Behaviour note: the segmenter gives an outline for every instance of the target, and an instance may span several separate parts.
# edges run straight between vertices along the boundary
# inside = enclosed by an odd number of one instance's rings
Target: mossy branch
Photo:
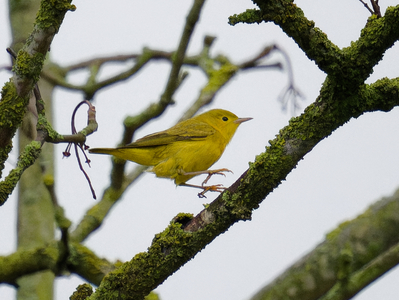
[[[125,127],[125,132],[122,140],[122,144],[126,144],[130,142],[135,131],[150,120],[156,118],[164,112],[165,110],[173,101],[172,97],[182,80],[178,78],[180,72],[188,45],[195,26],[198,20],[204,1],[205,0],[195,0],[187,17],[185,26],[176,52],[173,58],[173,62],[172,67],[166,87],[164,92],[157,103],[150,104],[141,114],[135,117],[130,117],[126,118],[124,123]],[[79,223],[74,232],[71,233],[71,239],[80,242],[87,238],[87,236],[98,228],[101,224],[103,219],[112,207],[119,199],[126,187],[122,188],[122,184],[124,180],[124,174],[125,162],[120,160],[113,160],[113,165],[111,173],[111,185],[106,190],[100,202],[88,210],[81,222]]]
[[[17,167],[10,171],[9,175],[3,180],[5,181],[0,182],[0,206],[4,204],[10,195],[13,191],[20,179],[24,171],[34,163],[39,156],[41,149],[41,142],[33,141],[25,147],[18,160]]]
[[[45,270],[52,270],[56,275],[61,275],[65,272],[72,272],[82,277],[92,284],[99,285],[105,275],[116,268],[115,265],[104,259],[100,258],[93,252],[84,246],[76,243],[69,243],[69,255],[66,262],[62,262],[63,257],[63,245],[55,241],[47,245],[29,249],[22,248],[7,256],[0,256],[0,282],[16,285],[16,279],[22,276]]]
[[[344,280],[340,280],[323,296],[318,300],[343,300],[350,299],[357,294],[364,288],[393,268],[399,264],[399,242],[386,251],[352,274],[351,274]],[[375,245],[373,242],[373,248]]]
[[[28,104],[31,91],[38,80],[43,66],[44,59],[47,53],[51,43],[61,24],[65,14],[69,10],[73,10],[76,8],[67,0],[61,0],[55,1],[43,0],[37,15],[33,31],[23,47],[18,53],[13,69],[14,75],[10,81],[4,85],[1,95],[0,108],[0,173],[3,169],[5,160],[8,158],[8,154],[12,148],[11,140],[14,136],[17,129],[21,123]]]
[[[345,83],[346,77],[352,77],[353,71],[357,72],[358,83],[362,83],[370,74],[376,63],[381,60],[384,53],[399,37],[399,6],[388,8],[384,16],[380,18],[375,15],[370,17],[367,24],[363,30],[360,38],[349,47],[344,49],[340,49],[328,39],[326,34],[316,27],[313,21],[307,19],[304,15],[303,11],[290,0],[281,0],[275,1],[259,0],[254,2],[259,8],[259,10],[248,10],[242,14],[231,16],[228,21],[233,25],[239,22],[251,23],[272,22],[281,27],[284,32],[293,39],[309,58],[315,62],[321,70],[338,78],[338,75],[342,76],[342,83]]]
[[[57,86],[72,90],[80,91],[84,93],[84,99],[92,99],[96,93],[102,89],[111,85],[117,82],[121,82],[131,78],[139,72],[148,62],[162,59],[171,61],[173,53],[169,52],[148,49],[144,48],[142,53],[140,54],[121,55],[99,58],[83,62],[73,65],[67,67],[63,67],[53,64],[44,70],[42,74],[42,78]],[[114,76],[101,80],[97,80],[97,76],[101,68],[107,63],[120,62],[126,62],[134,59],[135,63],[132,67]],[[70,83],[66,79],[67,75],[82,68],[89,69],[90,75],[85,83],[80,85]]]
[[[60,255],[56,243],[53,244],[44,247],[25,249],[20,249],[13,253],[7,256],[0,256],[0,282],[16,285],[16,280],[21,276],[44,270],[56,270],[57,258]]]
[[[305,255],[270,283],[259,291],[251,300],[270,299],[306,299],[310,300],[317,299],[349,299],[357,293],[368,284],[399,263],[398,247],[399,243],[399,237],[396,233],[399,229],[399,219],[397,218],[399,210],[399,190],[392,196],[378,201],[357,218],[343,223],[336,229],[327,234],[326,239],[312,251]]]
[[[208,77],[208,81],[201,90],[199,96],[182,116],[179,121],[192,117],[199,109],[211,103],[216,95],[223,87],[227,83],[241,70],[248,70],[260,67],[282,69],[280,64],[267,65],[262,63],[263,59],[274,49],[278,49],[273,46],[267,46],[255,56],[239,64],[233,64],[227,57],[223,56],[211,57],[209,51],[214,38],[212,37],[205,37],[202,51],[199,55],[188,57],[186,62],[194,66],[200,67]],[[71,235],[72,239],[80,242],[87,238],[87,236],[100,227],[103,220],[113,206],[120,198],[129,186],[135,182],[148,167],[142,166],[138,166],[132,170],[129,174],[124,174],[125,161],[113,158],[112,162],[113,166],[111,173],[112,183],[105,191],[101,201],[88,210],[83,219]],[[130,116],[126,118],[124,122],[125,128],[121,144],[126,144],[131,142],[134,132],[153,118],[150,105],[148,109],[136,116]]]
[[[130,299],[141,299],[221,233],[225,231],[237,221],[251,219],[252,213],[269,193],[280,184],[303,157],[319,142],[352,118],[356,118],[366,112],[379,110],[388,111],[399,105],[398,79],[383,79],[367,86],[364,81],[380,58],[378,53],[382,54],[397,39],[393,31],[397,30],[395,26],[399,19],[394,21],[390,19],[397,14],[394,8],[377,22],[371,19],[360,39],[350,47],[343,50],[332,44],[323,33],[304,17],[302,12],[290,1],[266,1],[261,3],[262,18],[266,21],[272,20],[283,28],[288,35],[293,37],[310,58],[314,59],[321,69],[329,73],[317,100],[308,107],[301,116],[291,119],[288,125],[280,131],[276,138],[271,141],[265,153],[261,153],[237,182],[198,215],[187,222],[173,221],[165,231],[157,235],[147,252],[139,254],[116,271],[108,275],[90,299],[105,299],[115,293]],[[371,51],[369,41],[377,36],[371,28],[380,28],[380,23],[388,20],[394,22],[388,30],[394,37],[385,39]],[[354,69],[343,78],[339,70],[350,70],[349,65]],[[368,49],[366,54],[358,49]],[[347,256],[343,252],[343,260]],[[366,65],[362,64],[366,60]]]
[[[13,191],[20,179],[24,171],[34,163],[40,154],[42,145],[46,142],[55,143],[72,143],[82,145],[85,143],[87,135],[91,134],[97,130],[97,123],[95,117],[95,110],[93,106],[90,106],[88,113],[88,125],[76,134],[68,135],[61,135],[56,132],[48,122],[45,116],[45,112],[44,105],[37,87],[35,87],[35,96],[38,97],[37,102],[37,109],[38,117],[36,129],[37,129],[37,135],[36,140],[27,145],[21,154],[18,160],[17,167],[13,169],[7,177],[0,184],[0,206],[4,204]]]
[[[385,262],[378,261],[383,265],[392,267],[399,262],[399,258],[390,247],[396,244],[399,240],[392,239],[399,227],[397,215],[399,210],[399,191],[390,199],[386,199],[374,205],[365,213],[351,222],[344,222],[339,228],[328,234],[327,240],[306,257],[304,261],[295,264],[292,270],[286,272],[275,281],[278,285],[270,293],[278,299],[317,299],[333,286],[337,280],[342,280],[352,272],[356,271],[376,259],[381,260],[386,258]],[[90,299],[106,299],[116,292],[120,295],[124,295],[128,299],[142,299],[143,295],[157,286],[184,263],[194,257],[197,252],[239,220],[249,219],[248,207],[237,199],[230,202],[222,195],[207,208],[194,218],[187,214],[179,214],[163,232],[156,235],[151,246],[147,252],[138,254],[130,261],[125,263],[117,270],[108,275]],[[290,287],[295,287],[295,295],[289,298]],[[303,272],[309,280],[300,279]]]
[[[379,110],[388,111],[399,105],[399,79],[382,79],[373,84],[354,85],[350,90],[347,85],[337,84],[338,80],[332,76],[328,76],[321,90],[320,95],[313,104],[307,107],[304,113],[298,117],[292,118],[287,126],[280,130],[279,134],[272,140],[264,153],[259,154],[246,172],[225,192],[214,201],[196,217],[186,223],[182,224],[174,220],[165,231],[157,235],[147,252],[139,254],[116,271],[108,275],[90,299],[108,299],[114,292],[129,299],[141,299],[148,293],[189,260],[220,234],[224,232],[237,221],[251,219],[252,211],[257,208],[264,198],[276,188],[296,166],[299,161],[323,139],[352,118],[356,118],[366,112]],[[358,78],[352,78],[353,82],[357,83]]]

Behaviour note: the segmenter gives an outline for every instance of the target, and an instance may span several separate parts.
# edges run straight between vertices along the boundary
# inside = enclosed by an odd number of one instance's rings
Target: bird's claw
[[[227,189],[227,188],[222,186],[221,184],[217,184],[217,185],[206,186],[202,186],[203,190],[202,192],[198,193],[198,197],[201,198],[206,198],[205,193],[209,191],[214,192],[220,192],[220,193]]]
[[[229,172],[233,173],[232,171],[226,168],[222,168],[224,169],[210,170],[208,170],[208,175],[204,181],[202,182],[202,186],[204,186],[209,180],[213,175],[218,174],[216,175],[220,175],[227,176],[222,172]]]

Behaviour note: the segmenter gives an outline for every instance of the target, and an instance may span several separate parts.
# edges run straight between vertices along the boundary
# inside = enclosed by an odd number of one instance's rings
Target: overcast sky
[[[382,197],[391,195],[399,185],[399,138],[397,134],[399,112],[397,108],[388,113],[370,113],[351,121],[321,142],[298,165],[253,214],[253,221],[237,223],[157,288],[162,300],[247,299],[260,288],[323,240],[325,235],[343,221],[350,219],[363,212],[369,205]],[[65,65],[102,55],[139,53],[145,45],[153,49],[172,50],[176,48],[191,1],[119,1],[113,6],[107,1],[88,1],[76,0],[76,12],[68,12],[59,32],[50,48],[53,61]],[[211,202],[218,194],[209,194],[207,199],[196,198],[197,190],[175,186],[172,181],[158,178],[149,173],[144,175],[125,195],[112,211],[99,231],[92,235],[86,243],[99,256],[112,260],[129,260],[138,252],[146,251],[156,233],[161,232],[178,212],[198,214],[203,208],[203,204]],[[248,166],[293,115],[289,112],[283,112],[276,98],[287,83],[287,72],[263,71],[240,72],[218,95],[210,108],[222,108],[232,111],[240,117],[254,117],[252,121],[242,124],[221,159],[215,164],[213,168],[228,168],[235,172],[224,177],[213,177],[212,182],[229,186],[246,170]],[[189,48],[189,54],[196,54],[201,48],[203,38],[206,34],[218,37],[212,49],[213,54],[223,53],[237,63],[253,57],[266,45],[277,44],[287,52],[293,64],[295,82],[305,97],[300,103],[302,110],[316,99],[325,76],[279,28],[272,24],[228,26],[227,17],[253,7],[252,1],[207,1]],[[169,65],[164,62],[147,66],[139,76],[98,93],[94,100],[100,129],[87,140],[90,147],[113,147],[121,140],[122,122],[127,115],[135,115],[149,103],[158,100],[167,80]],[[345,47],[358,37],[370,14],[359,1],[300,0],[295,2],[338,47]],[[95,202],[74,158],[61,159],[65,145],[56,145],[57,194],[60,204],[65,207],[67,216],[76,223]],[[200,71],[189,68],[190,75],[175,96],[176,105],[167,109],[166,114],[138,132],[137,137],[168,128],[176,122],[180,115],[196,98],[206,79]],[[16,197],[12,196],[0,210],[0,256],[15,250]],[[69,133],[69,119],[75,105],[82,100],[82,95],[57,89],[55,93],[55,129],[63,134]],[[353,299],[359,300],[380,299],[397,299],[399,288],[397,284],[398,271],[394,270]],[[110,157],[91,155],[92,164],[89,174],[99,197],[109,182]],[[396,44],[375,69],[368,82],[373,82],[382,77],[398,77],[399,49]],[[5,50],[10,43],[10,31],[7,21],[7,1],[0,0],[0,66],[10,62]],[[57,280],[56,299],[67,299],[82,280],[78,276]],[[1,299],[13,299],[14,288],[0,286]],[[104,70],[100,76],[106,77],[120,69],[114,66]],[[389,5],[397,5],[397,0],[381,1],[382,12]],[[282,61],[282,55],[274,54],[266,62]],[[0,75],[1,82],[5,82],[11,75],[1,70]],[[72,80],[79,83],[86,74],[78,74]],[[6,168],[10,169],[18,156],[14,154]],[[200,183],[203,178],[194,178],[191,183]],[[81,125],[86,122],[83,111]],[[129,163],[129,169],[136,165]]]

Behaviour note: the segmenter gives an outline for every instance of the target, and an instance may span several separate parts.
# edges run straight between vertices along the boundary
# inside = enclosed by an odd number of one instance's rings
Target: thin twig
[[[292,65],[289,55],[281,48],[275,45],[274,49],[279,51],[283,56],[286,62],[287,67],[288,71],[288,82],[287,86],[283,89],[278,98],[278,101],[282,103],[282,106],[283,110],[286,110],[289,103],[291,102],[292,104],[292,114],[295,114],[296,110],[300,108],[299,104],[298,103],[298,98],[304,98],[303,94],[300,91],[296,86],[294,82],[294,76],[293,72]]]
[[[17,54],[16,53],[12,48],[8,47],[7,49],[6,47],[6,50],[14,60],[15,59],[17,58]]]
[[[381,13],[379,5],[378,0],[370,0],[371,4],[373,8],[372,10],[363,0],[359,0],[367,9],[372,15],[376,15],[379,19],[382,16]]]
[[[368,4],[363,1],[363,0],[359,0],[366,8],[372,15],[374,14],[373,10],[367,5]]]
[[[62,68],[60,68],[58,73],[65,74],[62,76],[57,76],[52,72],[47,72],[45,69],[42,73],[42,78],[50,82],[55,85],[72,90],[84,91],[86,99],[92,99],[95,93],[101,89],[118,82],[120,82],[128,79],[139,72],[149,61],[162,59],[170,61],[172,60],[173,52],[168,52],[157,50],[150,50],[145,48],[142,54],[119,55],[89,60],[77,64]],[[95,80],[100,69],[105,63],[119,62],[123,62],[131,59],[135,59],[135,64],[128,69],[116,75],[100,81]],[[82,69],[82,68],[86,68],[90,70],[90,78],[85,84],[79,85],[69,83],[65,80],[66,74]]]
[[[71,71],[78,71],[78,70],[92,66],[93,64],[100,65],[107,63],[116,62],[126,62],[127,60],[136,59],[141,55],[138,54],[128,54],[124,55],[116,55],[110,56],[100,57],[93,59],[74,64],[64,68],[63,69],[68,72]]]
[[[277,46],[274,45],[270,46],[266,46],[258,55],[251,59],[244,62],[239,65],[240,69],[244,70],[258,66],[261,62],[260,60],[271,53],[276,47]]]
[[[374,10],[374,14],[377,15],[378,18],[381,18],[382,15],[381,14],[380,8],[378,2],[378,0],[370,0],[373,8]]]
[[[84,142],[82,143],[74,143],[74,145],[76,156],[80,170],[82,171],[85,177],[88,182],[93,198],[96,199],[96,195],[90,179],[83,167],[80,159],[78,147],[80,149],[85,157],[86,161],[85,161],[88,165],[90,168],[90,161],[87,156],[85,152],[88,148],[88,147]],[[72,133],[73,135],[77,135],[78,133],[75,126],[75,118],[77,110],[79,109],[81,105],[86,104],[89,106],[88,115],[88,123],[93,120],[95,112],[95,107],[87,100],[83,100],[85,101],[80,102],[75,108],[72,115],[71,122],[71,127]],[[66,150],[63,153],[64,157],[69,157],[70,155],[70,151],[72,144],[73,143],[68,143]]]
[[[165,91],[161,97],[161,101],[168,105],[172,101],[172,97],[175,92],[177,86],[177,82],[179,74],[187,49],[190,40],[195,27],[199,19],[200,13],[205,2],[205,0],[195,0],[193,5],[186,19],[185,28],[184,26],[183,32],[176,54],[165,90]]]
[[[156,104],[152,104],[138,116],[134,118],[138,123],[139,125],[135,124],[135,129],[164,112],[167,106],[173,102],[172,97],[181,82],[180,70],[183,63],[186,51],[195,26],[199,18],[200,13],[205,0],[195,0],[193,5],[186,19],[186,23],[183,32],[178,48],[174,57],[173,64],[165,90],[161,97],[160,101]],[[93,219],[90,216],[86,216],[78,225],[73,233],[74,240],[78,241],[82,241],[88,237],[98,226],[87,219]],[[125,177],[123,173],[125,164],[117,164],[113,161],[112,179],[111,185],[115,190],[121,184],[120,179]],[[109,208],[104,210],[96,217],[103,218],[108,214],[110,208],[107,202],[110,199],[103,198],[98,205],[103,204]],[[135,130],[129,132],[131,139]],[[118,197],[117,199],[113,199],[113,204],[120,198]],[[114,192],[113,195],[117,195]]]

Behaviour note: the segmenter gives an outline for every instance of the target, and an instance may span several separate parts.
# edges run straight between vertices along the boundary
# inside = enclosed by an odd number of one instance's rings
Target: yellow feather
[[[130,144],[116,148],[97,148],[89,149],[89,153],[106,154],[114,155],[119,158],[132,161],[145,166],[153,166],[150,170],[155,173],[157,177],[173,178],[177,185],[182,184],[198,174],[186,174],[195,172],[206,171],[210,167],[220,158],[239,125],[252,118],[239,118],[234,114],[228,111],[220,109],[214,109],[184,121],[180,122],[167,130],[148,135]]]

